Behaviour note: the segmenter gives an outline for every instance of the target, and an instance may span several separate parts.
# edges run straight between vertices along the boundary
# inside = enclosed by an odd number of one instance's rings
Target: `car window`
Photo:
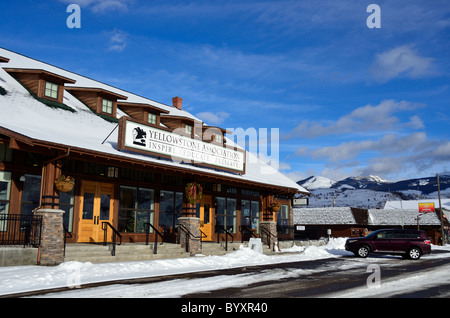
[[[394,231],[393,234],[392,238],[400,239],[407,238],[408,236],[408,234],[404,232],[400,231]]]
[[[386,238],[386,231],[380,231],[382,232],[378,232],[375,237],[375,238],[379,239],[383,239]]]

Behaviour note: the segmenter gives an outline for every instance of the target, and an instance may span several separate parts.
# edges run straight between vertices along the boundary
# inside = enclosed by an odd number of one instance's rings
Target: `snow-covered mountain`
[[[434,199],[437,198],[437,180],[436,176],[425,178],[420,178],[391,182],[375,176],[361,177],[351,177],[336,182],[328,178],[313,176],[297,182],[297,183],[310,191],[311,195],[309,202],[310,207],[338,206],[342,207],[347,206],[365,208],[383,208],[386,201],[403,200]],[[441,198],[450,198],[450,174],[443,174],[440,178]]]
[[[300,185],[309,190],[320,189],[329,188],[333,186],[336,182],[328,178],[320,176],[312,176],[304,180],[297,182]]]

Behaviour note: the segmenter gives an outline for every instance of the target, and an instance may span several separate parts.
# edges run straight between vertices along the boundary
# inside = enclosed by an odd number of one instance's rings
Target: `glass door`
[[[213,211],[212,210],[212,197],[210,196],[206,196],[206,195],[202,197],[201,203],[197,204],[197,217],[199,217],[200,221],[200,229],[206,236],[206,238],[203,238],[203,241],[211,241],[212,239],[212,221],[211,223]]]
[[[80,209],[79,214],[79,221],[78,242],[100,243],[104,241],[104,232],[102,229],[102,222],[109,222],[113,226],[113,213],[114,185],[94,182],[83,182],[82,184]],[[106,240],[111,241],[112,234],[112,230],[108,229],[109,234]]]

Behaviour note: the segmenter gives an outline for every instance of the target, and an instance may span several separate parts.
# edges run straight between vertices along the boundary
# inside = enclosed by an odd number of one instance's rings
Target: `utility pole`
[[[445,240],[443,220],[443,212],[441,203],[440,186],[439,175],[437,172],[436,177],[437,177],[438,195],[439,204],[441,223],[441,228],[442,242],[442,246],[446,245],[445,244]]]

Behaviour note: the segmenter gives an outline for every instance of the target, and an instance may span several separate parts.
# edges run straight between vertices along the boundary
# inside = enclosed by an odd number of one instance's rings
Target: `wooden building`
[[[423,213],[419,213],[418,209],[389,210],[385,209],[363,209],[347,207],[331,207],[327,208],[293,208],[295,235],[296,239],[317,239],[327,237],[360,237],[365,236],[371,232],[380,229],[393,228],[402,229],[420,229],[425,231],[434,244],[438,243],[440,235],[441,225],[440,218],[437,212]],[[448,222],[445,220],[445,226],[448,227]]]
[[[209,126],[183,109],[181,97],[175,97],[171,105],[163,104],[4,49],[0,49],[0,121],[0,214],[30,215],[38,208],[64,209],[64,226],[71,235],[67,242],[103,242],[103,223],[108,222],[121,234],[125,242],[144,241],[146,228],[151,225],[150,232],[153,237],[156,230],[164,234],[164,240],[175,241],[178,235],[179,217],[198,217],[204,241],[221,239],[227,230],[236,241],[252,235],[261,236],[261,223],[270,222],[293,226],[291,200],[297,193],[309,194],[306,190],[239,147],[226,137],[226,129]],[[57,190],[54,182],[60,179],[74,180],[73,188],[69,190]],[[198,202],[190,202],[189,190],[196,190]],[[284,238],[291,238],[288,233],[284,233]]]

